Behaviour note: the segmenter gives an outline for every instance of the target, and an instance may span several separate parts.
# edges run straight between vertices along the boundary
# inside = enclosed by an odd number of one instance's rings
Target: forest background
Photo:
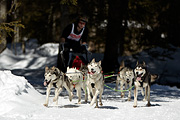
[[[180,47],[180,13],[179,15],[180,7],[180,0],[0,0],[0,53],[5,49],[8,42],[12,42],[12,49],[16,49],[16,43],[21,42],[23,51],[25,54],[25,42],[32,38],[36,38],[40,45],[47,43],[58,43],[60,39],[61,34],[66,25],[76,20],[79,14],[83,13],[89,16],[88,29],[89,27],[89,35],[88,39],[91,52],[100,53],[104,53],[103,64],[103,70],[106,72],[116,70],[119,66],[118,57],[120,56],[137,54],[139,52],[155,47],[160,47],[165,48],[173,52],[173,47]],[[151,55],[158,55],[158,53],[155,53]]]

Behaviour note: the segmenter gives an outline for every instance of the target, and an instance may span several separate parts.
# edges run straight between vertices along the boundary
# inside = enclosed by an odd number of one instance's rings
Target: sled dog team
[[[50,91],[53,86],[55,89],[55,95],[52,102],[56,102],[56,105],[58,105],[58,97],[60,93],[63,89],[63,87],[66,89],[69,95],[69,100],[72,101],[73,95],[73,89],[76,89],[78,100],[78,104],[81,104],[81,90],[83,90],[85,94],[85,102],[90,101],[90,103],[91,107],[95,102],[96,104],[96,109],[98,106],[98,97],[99,99],[99,105],[103,106],[102,101],[102,96],[104,88],[104,76],[102,73],[101,61],[97,62],[96,63],[94,58],[87,66],[85,65],[81,65],[81,67],[78,71],[76,68],[67,68],[67,72],[63,73],[62,71],[55,67],[54,66],[50,68],[46,67],[44,77],[45,77],[44,82],[44,86],[47,86],[46,97],[45,103],[44,106],[48,106]],[[144,97],[143,101],[148,101],[147,106],[150,106],[150,90],[151,82],[154,82],[156,78],[157,80],[158,75],[153,75],[148,72],[147,69],[145,62],[144,61],[141,65],[137,62],[136,66],[134,70],[129,68],[124,65],[124,61],[122,61],[120,66],[118,75],[117,76],[116,85],[116,89],[118,89],[118,86],[120,82],[121,96],[121,97],[125,97],[124,96],[123,88],[127,89],[127,86],[132,87],[133,84],[134,86],[134,106],[132,107],[137,107],[137,103],[138,89],[140,89],[142,94]],[[129,90],[128,99],[129,100],[131,100],[131,90]],[[143,89],[143,88],[145,89],[145,94]]]

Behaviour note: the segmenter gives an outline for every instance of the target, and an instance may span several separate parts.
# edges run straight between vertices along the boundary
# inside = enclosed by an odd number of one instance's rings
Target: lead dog
[[[87,80],[87,85],[88,97],[91,101],[90,105],[92,106],[96,101],[96,107],[95,105],[96,109],[98,106],[98,102],[97,98],[99,94],[99,100],[101,107],[102,105],[102,96],[104,88],[104,78],[102,72],[101,61],[97,62],[96,63],[94,58],[88,65],[88,70],[89,72]],[[92,99],[91,97],[91,93],[93,97]]]
[[[138,89],[141,88],[145,88],[145,95],[143,101],[148,101],[147,106],[151,106],[150,101],[150,92],[151,82],[154,82],[156,78],[157,80],[158,76],[159,75],[151,75],[150,72],[147,71],[147,69],[146,65],[144,61],[143,62],[142,64],[139,64],[138,60],[134,71],[135,75],[135,79],[134,84],[135,85],[134,90],[134,106],[132,107],[137,107],[137,103]]]
[[[69,87],[69,83],[70,84],[68,79],[67,76],[63,75],[65,74],[57,68],[53,66],[52,68],[45,67],[45,72],[44,76],[45,78],[44,82],[44,86],[47,86],[46,94],[46,98],[44,106],[48,107],[46,106],[48,106],[49,97],[51,88],[54,87],[55,87],[55,96],[53,100],[54,103],[55,101],[57,106],[58,104],[58,97],[63,88],[64,87],[65,87],[69,94],[69,98],[70,102],[72,100],[72,96],[73,96],[72,92]]]

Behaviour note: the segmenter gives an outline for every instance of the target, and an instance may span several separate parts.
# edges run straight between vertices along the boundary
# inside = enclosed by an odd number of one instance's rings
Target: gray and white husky
[[[102,96],[104,89],[104,78],[102,72],[101,61],[97,62],[96,63],[94,58],[88,65],[88,71],[89,71],[87,80],[87,84],[88,98],[88,99],[92,100],[91,101],[90,105],[92,106],[96,101],[96,107],[95,105],[96,109],[98,106],[98,102],[97,98],[99,94],[99,100],[101,107],[102,105]],[[91,93],[93,97],[92,99],[91,97]]]
[[[134,77],[134,73],[133,69],[129,68],[125,66],[124,61],[122,61],[120,66],[118,76],[117,74],[116,87],[116,91],[118,88],[118,86],[120,82],[121,97],[123,98],[125,94],[124,87],[126,91],[128,87],[131,88],[133,83]],[[128,100],[129,102],[131,99],[131,89],[129,89]]]
[[[45,66],[45,71],[44,78],[45,76],[44,82],[44,86],[47,86],[46,94],[46,98],[44,106],[48,107],[46,106],[48,106],[49,97],[51,88],[54,87],[55,87],[55,96],[53,100],[54,103],[55,101],[57,106],[58,104],[58,97],[63,88],[64,87],[65,87],[69,94],[69,99],[71,102],[73,94],[69,87],[69,83],[70,84],[67,76],[63,75],[65,74],[57,68],[53,66],[53,67],[50,68],[46,67]]]
[[[144,61],[143,62],[142,64],[139,64],[138,60],[136,66],[134,70],[135,75],[134,82],[135,87],[134,88],[134,106],[132,107],[137,107],[137,103],[138,89],[140,88],[142,88],[140,89],[145,88],[145,95],[143,101],[148,101],[147,106],[151,106],[150,101],[150,91],[151,83],[155,81],[158,77],[158,75],[154,74],[149,74],[151,73],[147,71],[147,69],[146,65]]]

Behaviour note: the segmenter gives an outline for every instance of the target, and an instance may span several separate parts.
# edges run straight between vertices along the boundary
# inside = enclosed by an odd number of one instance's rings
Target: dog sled
[[[69,50],[69,59],[70,60],[66,61],[63,53],[64,53],[65,49],[64,44],[60,44],[59,48],[58,61],[57,67],[63,71],[67,71],[65,69],[68,67],[77,67],[75,68],[79,69],[81,65],[81,63],[84,64],[88,64],[92,54],[93,53],[89,52],[86,48],[86,51],[78,52],[73,51],[73,50],[71,47]]]

